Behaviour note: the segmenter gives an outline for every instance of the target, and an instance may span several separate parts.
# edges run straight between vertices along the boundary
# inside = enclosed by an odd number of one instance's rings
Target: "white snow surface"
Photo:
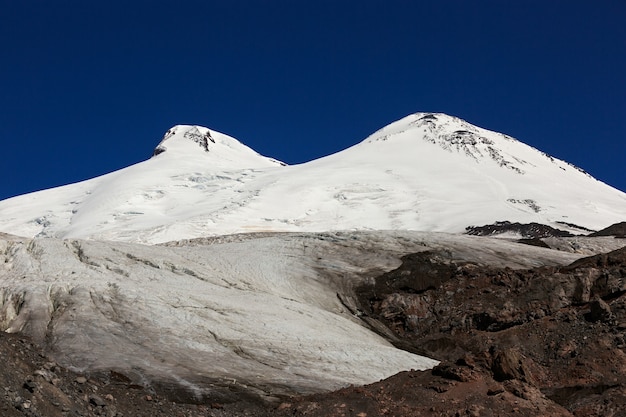
[[[468,225],[479,226],[505,220],[524,223],[536,222],[567,230],[566,223],[597,230],[626,219],[626,194],[599,181],[570,164],[552,157],[508,136],[486,130],[445,114],[415,113],[386,126],[355,146],[332,155],[299,165],[287,166],[273,159],[262,156],[231,137],[200,126],[176,126],[168,131],[151,159],[103,176],[74,184],[15,197],[0,202],[0,231],[26,237],[49,237],[112,240],[153,244],[190,238],[248,232],[315,232],[333,230],[414,230],[462,233]]]

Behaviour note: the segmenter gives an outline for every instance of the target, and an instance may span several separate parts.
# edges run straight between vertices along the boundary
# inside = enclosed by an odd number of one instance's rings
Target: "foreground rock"
[[[0,416],[5,417],[131,417],[185,417],[189,416],[202,417],[253,416],[264,417],[272,415],[272,410],[259,404],[242,401],[235,404],[210,403],[202,404],[182,404],[174,402],[156,392],[150,387],[134,384],[124,375],[113,372],[87,377],[62,367],[45,356],[37,345],[27,338],[0,332],[0,360],[2,364],[0,375]]]
[[[619,416],[626,407],[626,247],[610,253],[583,259],[565,267],[545,267],[523,271],[493,268],[480,268],[473,264],[453,262],[438,253],[421,253],[405,257],[401,267],[378,278],[374,285],[361,288],[361,307],[371,324],[382,323],[393,332],[398,346],[442,359],[442,363],[431,371],[402,373],[379,383],[360,388],[350,388],[325,397],[312,397],[288,406],[303,415],[312,407],[326,411],[307,415],[341,415],[340,411],[346,407],[368,415],[467,415],[484,416],[507,415]]]

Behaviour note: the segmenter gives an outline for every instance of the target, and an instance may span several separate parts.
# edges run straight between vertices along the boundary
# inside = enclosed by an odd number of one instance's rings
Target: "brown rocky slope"
[[[375,384],[363,387],[352,387],[327,395],[317,395],[282,405],[288,415],[327,416],[594,416],[625,416],[626,410],[626,247],[613,252],[582,259],[566,267],[546,267],[523,271],[479,267],[470,263],[459,264],[446,260],[446,254],[430,252],[406,256],[401,267],[379,277],[375,284],[359,290],[364,319],[378,330],[380,322],[392,330],[397,346],[443,360],[433,371],[402,373]]]

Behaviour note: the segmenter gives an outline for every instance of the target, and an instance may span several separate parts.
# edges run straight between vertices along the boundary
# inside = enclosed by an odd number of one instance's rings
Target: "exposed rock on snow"
[[[209,152],[209,142],[216,143],[211,134],[210,130],[208,129],[197,126],[175,126],[168,130],[161,142],[155,149],[153,153],[153,157],[159,155],[167,150],[165,143],[176,134],[178,130],[184,130],[182,137],[191,141],[199,145],[205,152]]]
[[[626,221],[624,222],[617,223],[597,232],[592,233],[590,236],[613,236],[619,238],[626,238]]]
[[[469,226],[465,229],[467,234],[478,236],[483,236],[502,235],[502,234],[518,236],[524,239],[539,239],[553,236],[560,237],[569,237],[574,235],[568,231],[558,229],[545,225],[536,223],[522,224],[518,222],[512,223],[508,221],[504,221],[500,222],[497,222],[491,225],[477,226]]]

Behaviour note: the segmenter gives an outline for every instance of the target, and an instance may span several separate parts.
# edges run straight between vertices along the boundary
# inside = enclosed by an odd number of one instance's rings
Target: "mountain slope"
[[[264,157],[229,136],[197,126],[175,126],[169,130],[156,148],[151,159],[100,177],[74,184],[20,196],[0,202],[1,207],[2,230],[21,236],[58,237],[91,236],[102,234],[114,239],[125,240],[135,240],[134,235],[139,230],[156,230],[192,219],[204,213],[220,210],[226,204],[237,204],[237,199],[233,200],[240,185],[233,173],[244,178],[255,170],[284,166],[278,161]]]
[[[372,383],[402,370],[431,368],[437,362],[396,348],[369,329],[356,309],[355,288],[400,265],[400,258],[407,253],[442,249],[455,259],[515,268],[569,263],[581,255],[517,244],[496,239],[417,232],[342,232],[317,234],[250,234],[152,246],[121,242],[39,239],[0,236],[0,331],[30,335],[58,364],[88,375],[115,371],[144,386],[161,387],[169,396],[184,395],[185,400],[239,401],[247,395],[269,399],[286,395],[326,391],[352,384]]]
[[[596,180],[576,167],[549,156],[508,136],[479,128],[459,119],[442,114],[416,113],[386,126],[357,145],[332,155],[299,165],[288,166],[257,154],[234,139],[205,128],[193,126],[177,126],[168,132],[150,160],[92,180],[0,201],[0,230],[23,236],[52,236],[66,238],[93,238],[153,243],[204,236],[260,231],[316,231],[350,229],[403,229],[460,233],[468,226],[490,224],[497,221],[536,222],[562,228],[567,224],[597,230],[626,218],[626,194]]]

